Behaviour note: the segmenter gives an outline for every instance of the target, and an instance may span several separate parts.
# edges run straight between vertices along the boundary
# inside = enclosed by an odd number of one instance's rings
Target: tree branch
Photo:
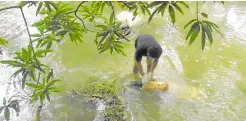
[[[126,3],[126,1],[123,1],[120,3],[123,3],[129,10],[133,7],[131,7]]]
[[[40,66],[37,59],[34,49],[32,41],[30,32],[28,26],[24,13],[22,7],[19,7],[21,11],[23,19],[24,20],[27,31],[29,38],[29,43],[32,49],[33,55],[35,60],[37,64],[39,69],[40,69],[40,71],[44,72]]]
[[[1,7],[0,11],[2,11],[15,8],[21,8],[28,4],[29,3],[33,2],[32,1],[28,1],[26,2],[21,6],[13,6],[2,8]]]
[[[73,11],[68,12],[65,14],[70,14],[75,12],[75,10]]]
[[[40,83],[40,79],[41,75],[40,70],[38,74],[37,85]],[[31,96],[31,97],[34,96],[37,90],[37,89],[36,87],[32,95]]]
[[[16,8],[21,8],[18,6],[10,6],[12,7],[7,7],[0,9],[0,11],[4,11],[4,10]]]
[[[7,7],[0,9],[0,11],[2,11],[15,8],[19,8],[21,11],[22,16],[25,23],[26,28],[28,33],[29,39],[29,43],[32,49],[32,50],[34,57],[35,60],[37,64],[39,69],[40,69],[40,71],[44,72],[40,66],[37,59],[34,49],[32,41],[31,36],[27,23],[24,13],[22,8],[27,4],[30,2],[27,2],[21,6],[15,6]]]
[[[77,14],[77,12],[83,3],[87,2],[85,1],[84,1],[79,4],[74,12],[74,14],[76,17],[77,18],[80,20],[83,25],[83,26],[87,31],[94,32],[94,31],[87,29],[84,22]],[[69,11],[68,14],[70,13]],[[73,12],[72,10],[71,12]]]

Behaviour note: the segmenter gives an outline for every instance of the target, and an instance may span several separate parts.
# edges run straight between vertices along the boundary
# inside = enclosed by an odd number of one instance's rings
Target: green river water
[[[94,39],[94,34],[87,34],[84,39],[84,43],[76,45],[70,41],[66,41],[54,47],[54,53],[45,59],[48,65],[55,69],[55,75],[63,80],[57,85],[60,92],[52,95],[52,102],[44,108],[41,115],[43,121],[101,121],[103,116],[104,104],[100,102],[94,104],[86,103],[83,97],[71,95],[71,90],[82,90],[91,84],[101,82],[108,82],[117,79],[122,89],[121,94],[129,121],[232,121],[246,121],[246,56],[244,55],[246,52],[246,2],[225,2],[225,5],[210,2],[206,3],[200,3],[199,11],[207,13],[210,20],[219,25],[224,38],[218,34],[214,32],[214,44],[210,46],[208,42],[204,51],[201,50],[201,36],[190,47],[185,39],[188,30],[184,30],[183,27],[187,22],[194,18],[196,13],[195,2],[189,2],[192,8],[184,11],[185,15],[177,14],[176,18],[177,22],[175,27],[172,25],[166,12],[165,17],[157,17],[152,20],[150,24],[147,24],[147,18],[140,15],[134,22],[128,21],[132,28],[132,33],[129,38],[131,42],[125,44],[126,57],[115,53],[111,56],[109,52],[99,54],[93,41]],[[163,52],[158,65],[155,71],[154,78],[160,81],[167,81],[170,86],[168,91],[164,92],[148,92],[131,88],[126,85],[133,80],[131,76],[132,72],[134,49],[133,44],[136,37],[141,34],[152,34],[162,46]],[[0,34],[10,39],[8,46],[3,51],[4,55],[0,59],[8,59],[11,52],[25,45],[21,41],[26,38],[25,28],[23,23],[16,20],[19,15],[18,11],[7,11],[4,13],[0,13],[2,16],[0,24]],[[12,85],[8,79],[13,72],[13,69],[4,66],[0,66],[1,72],[0,71],[1,93],[0,100],[7,94],[15,93],[16,89]],[[30,105],[22,104],[23,109],[19,117],[13,117],[13,121],[27,121],[32,120],[33,110]],[[126,19],[131,20],[131,16],[126,12],[118,13],[117,19],[124,22]],[[35,12],[31,12],[26,9],[29,22],[36,21]],[[0,3],[3,6],[8,3]],[[24,35],[19,33],[24,31]],[[0,120],[4,120],[2,115]],[[5,22],[10,21],[10,23]]]

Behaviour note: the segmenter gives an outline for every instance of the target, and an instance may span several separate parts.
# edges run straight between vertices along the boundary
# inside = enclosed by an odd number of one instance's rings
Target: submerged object
[[[161,81],[148,81],[143,84],[141,81],[133,81],[131,85],[138,88],[142,88],[142,86],[144,90],[152,90],[165,91],[169,89],[169,84],[167,82]]]
[[[143,87],[145,90],[154,90],[165,91],[169,89],[169,84],[167,82],[161,81],[149,81],[145,83]]]
[[[161,81],[155,81],[157,80],[153,78],[153,74],[151,73],[150,73],[146,75],[142,78],[143,88],[146,90],[154,90],[165,91],[169,89],[169,84],[167,82]]]
[[[165,91],[169,89],[169,84],[165,81],[157,81],[157,80],[153,78],[152,74],[149,74],[145,75],[142,79],[138,76],[135,75],[134,78],[135,81],[134,81],[130,84],[134,87],[139,88],[143,88],[145,90],[152,90]]]
[[[134,81],[130,84],[134,87],[141,88],[143,86],[142,81]]]

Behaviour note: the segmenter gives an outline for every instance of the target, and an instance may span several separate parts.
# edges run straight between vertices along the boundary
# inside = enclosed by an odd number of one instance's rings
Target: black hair
[[[152,58],[159,58],[162,53],[162,48],[158,46],[150,46],[149,48],[148,46],[147,53],[149,53],[149,56]]]

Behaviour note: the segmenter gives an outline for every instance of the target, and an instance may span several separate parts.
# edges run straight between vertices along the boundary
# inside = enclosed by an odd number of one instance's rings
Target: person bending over
[[[153,74],[154,71],[158,63],[158,61],[162,53],[162,49],[160,45],[155,39],[152,35],[141,35],[135,40],[135,44],[134,45],[136,50],[135,51],[134,65],[133,69],[133,73],[136,74],[139,72],[143,77],[145,75],[141,61],[142,60],[142,56],[146,56],[147,64],[147,73],[149,73]]]

